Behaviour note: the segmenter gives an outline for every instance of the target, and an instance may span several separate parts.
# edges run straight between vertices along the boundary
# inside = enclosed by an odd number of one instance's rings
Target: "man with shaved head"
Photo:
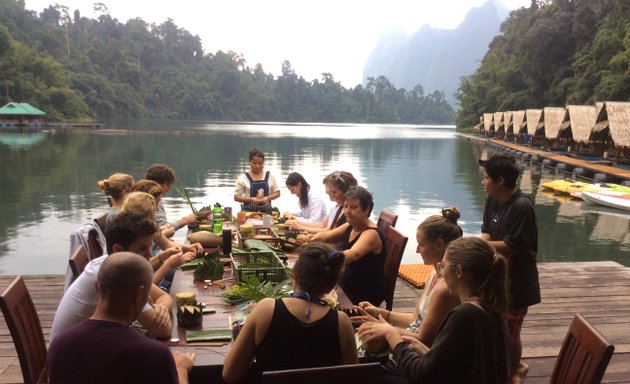
[[[111,255],[104,260],[98,272],[96,286],[98,301],[94,314],[87,320],[75,325],[58,335],[51,343],[48,354],[48,374],[50,383],[148,383],[183,384],[188,383],[188,373],[192,367],[195,354],[171,353],[166,344],[142,336],[130,328],[131,323],[140,315],[148,299],[152,284],[153,272],[149,262],[144,258],[132,252],[119,252]]]

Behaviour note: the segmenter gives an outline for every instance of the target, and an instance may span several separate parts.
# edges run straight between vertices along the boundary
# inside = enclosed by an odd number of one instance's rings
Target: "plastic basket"
[[[280,282],[286,279],[285,269],[283,264],[274,252],[232,252],[230,255],[236,276],[237,283],[241,282],[243,277],[254,275],[261,281],[265,281]],[[258,264],[255,266],[248,266],[248,264]]]

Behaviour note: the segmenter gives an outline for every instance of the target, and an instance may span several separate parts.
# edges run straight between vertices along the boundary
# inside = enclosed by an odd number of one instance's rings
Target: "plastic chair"
[[[577,313],[570,325],[553,370],[550,383],[555,384],[591,384],[600,383],[603,376],[614,351],[614,346],[606,340],[602,334],[598,331],[579,313]]]
[[[386,244],[386,256],[384,268],[384,276],[386,288],[385,293],[386,310],[391,310],[393,306],[394,293],[400,265],[408,239],[408,238],[398,231],[392,226],[388,227],[385,234]]]
[[[383,208],[379,215],[377,222],[377,226],[385,236],[387,229],[389,226],[395,227],[396,223],[397,223],[398,215],[394,213],[386,208]]]
[[[46,364],[47,349],[40,321],[28,290],[21,276],[17,276],[0,296],[0,306],[13,339],[18,356],[25,384],[47,383]]]
[[[338,383],[349,383],[354,382],[364,384],[369,384],[378,383],[381,372],[380,363],[371,363],[367,364],[357,364],[310,368],[262,372],[262,384],[290,384],[294,383],[305,384]]]

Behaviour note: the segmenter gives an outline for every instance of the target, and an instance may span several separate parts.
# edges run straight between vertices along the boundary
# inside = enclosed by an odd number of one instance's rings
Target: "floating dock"
[[[602,382],[607,383],[630,383],[630,269],[614,262],[555,262],[539,264],[542,303],[531,307],[522,328],[523,361],[531,367],[525,383],[548,383],[559,351],[573,316],[579,312],[615,346],[615,351]],[[25,276],[25,281],[36,307],[48,344],[51,324],[58,304],[63,294],[64,276],[60,275]],[[6,324],[3,317],[0,321],[0,383],[23,383],[19,362]],[[413,311],[422,292],[399,277],[397,283],[394,301],[394,311]],[[0,289],[4,290],[15,276],[0,276]]]
[[[598,158],[588,159],[573,156],[566,152],[552,152],[512,142],[508,142],[503,140],[482,138],[470,135],[463,135],[461,136],[471,140],[485,143],[490,150],[503,153],[514,158],[525,165],[534,166],[539,166],[543,169],[547,168],[555,171],[557,178],[570,178],[573,180],[582,180],[596,183],[605,182],[620,184],[630,186],[630,167],[626,168],[618,166],[612,161]]]

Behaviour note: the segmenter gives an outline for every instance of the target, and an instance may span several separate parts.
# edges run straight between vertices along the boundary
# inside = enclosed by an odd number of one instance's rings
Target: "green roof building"
[[[21,103],[11,102],[0,108],[0,129],[10,129],[27,126],[31,128],[41,129],[43,122],[40,120],[42,116],[46,115],[46,113],[34,107],[27,103]]]

